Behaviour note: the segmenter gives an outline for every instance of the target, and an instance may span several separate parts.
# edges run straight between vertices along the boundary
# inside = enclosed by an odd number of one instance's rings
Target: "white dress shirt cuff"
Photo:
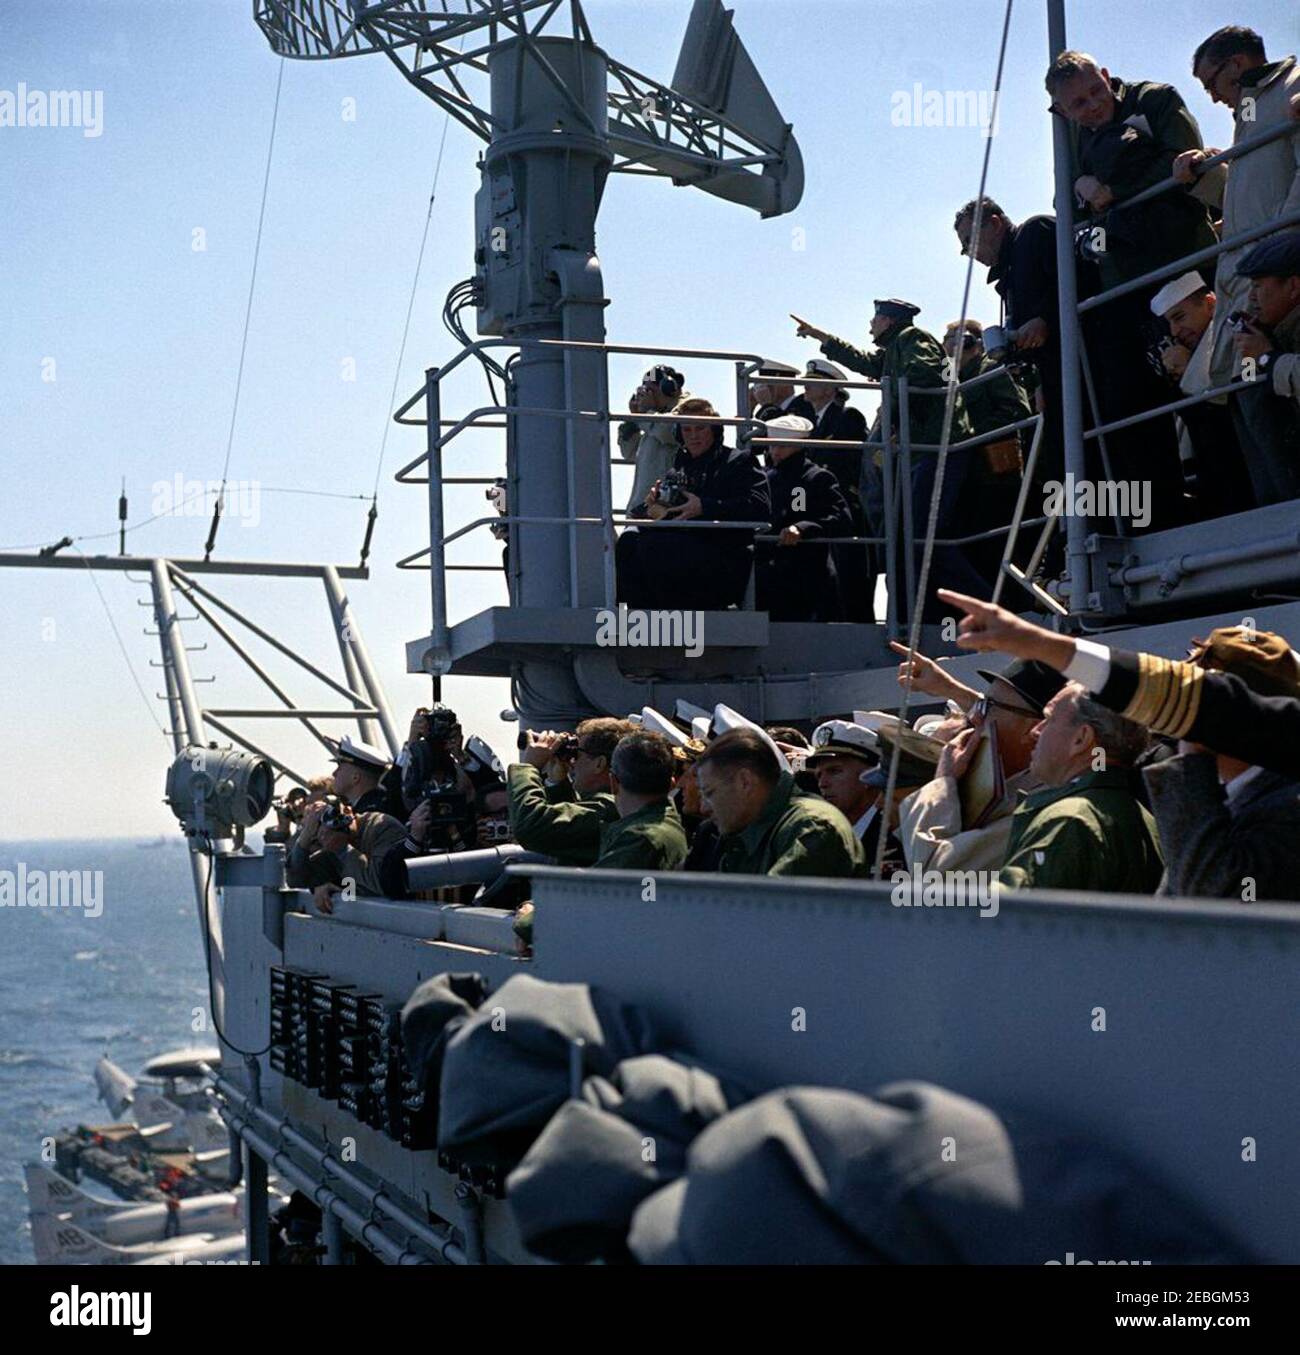
[[[1075,654],[1064,671],[1065,679],[1079,683],[1094,693],[1101,691],[1110,676],[1111,664],[1109,647],[1084,638],[1076,638],[1075,643]]]

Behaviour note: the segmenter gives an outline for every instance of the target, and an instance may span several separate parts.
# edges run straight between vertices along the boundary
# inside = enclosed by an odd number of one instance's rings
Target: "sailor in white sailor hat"
[[[1161,361],[1166,373],[1178,381],[1186,393],[1196,393],[1210,386],[1210,359],[1216,299],[1198,272],[1189,271],[1169,281],[1156,292],[1150,303],[1152,313],[1167,323],[1173,344],[1162,352]]]
[[[812,433],[812,422],[789,414],[765,421],[766,448],[770,466],[767,473],[774,541],[761,539],[755,543],[756,602],[759,609],[768,611],[772,621],[836,620],[841,616],[839,592],[827,548],[820,538],[850,538],[855,531],[852,514],[833,473],[807,456],[801,444]]]
[[[1228,397],[1222,396],[1182,410],[1178,416],[1180,453],[1185,461],[1194,461],[1196,497],[1215,516],[1249,509],[1257,505],[1250,473],[1228,405]],[[1172,342],[1162,345],[1159,355],[1163,370],[1184,396],[1198,395],[1215,385],[1212,371],[1217,333],[1232,317],[1220,317],[1216,324],[1217,300],[1198,271],[1188,271],[1161,286],[1150,302],[1152,313],[1166,322]]]
[[[716,737],[735,729],[745,728],[754,730],[769,745],[779,761],[781,772],[791,771],[789,761],[775,741],[761,726],[743,716],[727,705],[719,703],[715,708],[711,724],[711,735]]]

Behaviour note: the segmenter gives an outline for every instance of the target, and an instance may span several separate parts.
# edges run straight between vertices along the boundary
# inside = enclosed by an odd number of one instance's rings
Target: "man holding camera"
[[[1057,277],[1054,216],[1034,215],[1016,225],[991,197],[966,202],[955,215],[954,226],[963,254],[988,267],[988,280],[1000,297],[1004,306],[1003,329],[1018,360],[1032,364],[1037,381],[1035,410],[1045,416],[1034,478],[1036,489],[1047,480],[1062,481],[1064,473]],[[980,217],[978,236],[974,230],[977,209]],[[1039,492],[1030,506],[1035,508],[1042,500]]]
[[[527,850],[549,855],[565,866],[591,866],[600,854],[602,829],[620,818],[610,777],[612,755],[621,738],[637,729],[630,721],[601,717],[582,721],[574,734],[527,731],[527,744],[522,751],[522,761],[507,768],[510,825],[516,842]]]
[[[1247,464],[1259,503],[1277,503],[1300,497],[1300,236],[1300,230],[1291,230],[1267,238],[1255,245],[1238,264],[1237,275],[1249,281],[1248,310],[1233,344],[1244,376],[1254,384],[1238,396],[1239,410],[1249,437]]]
[[[1226,395],[1202,403],[1187,407],[1176,416],[1182,428],[1179,440],[1185,440],[1184,462],[1190,460],[1194,468],[1196,497],[1205,518],[1246,510],[1256,505],[1246,463],[1243,457]],[[1168,326],[1169,338],[1156,345],[1162,369],[1181,395],[1194,396],[1212,387],[1211,367],[1217,298],[1194,269],[1168,282],[1152,298],[1150,310]]]
[[[456,713],[445,706],[419,707],[412,718],[408,741],[399,757],[402,797],[406,810],[427,802],[435,806],[431,818],[434,828],[430,850],[452,851],[470,849],[477,845],[480,824],[499,820],[505,811],[507,796],[499,763],[489,747],[475,735],[467,743]]]
[[[384,897],[383,869],[385,857],[403,842],[408,828],[398,819],[377,809],[360,812],[339,797],[330,796],[304,810],[300,841],[293,850],[285,879],[294,888],[310,888],[318,911],[331,914],[333,895],[350,890],[356,897]]]
[[[722,610],[743,600],[751,566],[751,529],[695,528],[679,531],[668,528],[643,529],[632,527],[620,534],[616,549],[618,601],[639,609]],[[645,502],[629,515],[656,521],[689,522],[698,519],[725,522],[767,522],[771,506],[765,478],[751,451],[727,447],[717,411],[707,400],[697,397],[681,401],[676,411],[684,417],[695,416],[706,422],[683,422],[677,429],[678,448],[670,471],[650,489]]]
[[[639,509],[645,502],[652,488],[670,468],[679,446],[676,423],[662,421],[628,419],[618,429],[618,448],[623,459],[636,465],[633,487],[628,503],[628,511]],[[629,411],[635,415],[675,414],[678,404],[687,396],[684,375],[669,366],[657,365],[645,373],[639,386],[629,400]]]

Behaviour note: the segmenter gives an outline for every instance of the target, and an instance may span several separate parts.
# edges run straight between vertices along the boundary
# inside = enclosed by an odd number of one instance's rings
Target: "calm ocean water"
[[[192,1030],[193,1008],[208,1012],[201,942],[187,853],[178,835],[165,846],[142,848],[131,842],[20,842],[0,844],[0,870],[16,871],[20,861],[30,870],[102,870],[103,915],[93,918],[76,909],[0,907],[0,1264],[31,1263],[21,1165],[38,1151],[41,1136],[78,1123],[106,1123],[111,1117],[95,1092],[91,1069],[103,1053],[134,1075],[148,1058],[169,1048],[214,1041],[212,1035]]]

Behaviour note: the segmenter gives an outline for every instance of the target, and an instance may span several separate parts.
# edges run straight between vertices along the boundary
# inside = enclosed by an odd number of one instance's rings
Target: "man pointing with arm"
[[[1147,654],[1115,650],[1091,640],[1061,635],[1019,618],[1007,609],[947,590],[940,590],[939,598],[966,613],[958,629],[958,646],[975,651],[998,651],[1045,663],[1087,688],[1100,703],[1162,735],[1193,742],[1285,775],[1300,772],[1300,699],[1256,694],[1237,676]]]

